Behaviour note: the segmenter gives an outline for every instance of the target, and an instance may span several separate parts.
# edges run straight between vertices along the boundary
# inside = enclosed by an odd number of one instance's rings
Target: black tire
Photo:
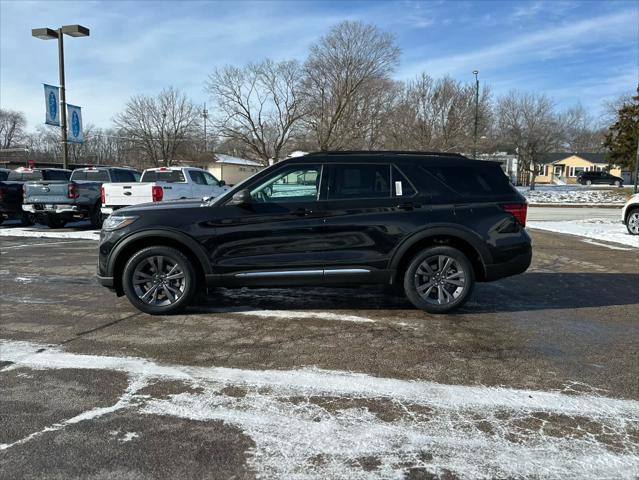
[[[99,204],[91,210],[89,214],[89,218],[92,228],[97,229],[101,229],[104,219]]]
[[[629,234],[634,235],[639,235],[639,208],[634,208],[627,213],[626,218],[626,226]]]
[[[22,226],[31,226],[35,223],[35,219],[34,215],[28,212],[23,212],[21,218],[21,222]]]
[[[47,215],[46,222],[46,223],[48,227],[53,229],[62,228],[66,225],[67,221],[62,218],[54,215]]]
[[[458,308],[464,304],[471,295],[475,282],[475,274],[471,263],[463,253],[455,248],[444,246],[436,246],[426,248],[417,254],[411,261],[404,275],[404,287],[405,295],[415,307],[430,313],[446,313]],[[443,262],[439,264],[440,258],[451,259],[450,263]],[[446,268],[443,275],[439,273],[438,268]],[[426,288],[423,292],[419,293],[418,288]],[[430,269],[430,274],[425,268],[426,263]],[[436,303],[442,299],[444,303]],[[438,298],[432,298],[433,293]]]
[[[613,182],[613,185],[617,187],[621,187],[624,185],[618,180],[617,180]]]
[[[183,253],[176,249],[164,246],[155,246],[142,249],[133,255],[126,263],[122,277],[122,284],[124,292],[132,305],[143,312],[152,315],[162,315],[176,313],[183,310],[191,301],[197,290],[197,277],[193,266],[190,261]],[[166,276],[169,272],[165,271],[172,263],[184,277],[176,280],[171,280]],[[139,282],[141,275],[153,275],[147,282]],[[160,276],[164,275],[164,278],[158,278],[158,264],[160,268]],[[147,302],[142,298],[151,292]],[[169,295],[174,296],[174,302],[170,300]],[[163,257],[163,261],[159,263],[158,257]],[[180,292],[178,297],[172,292]],[[134,280],[138,280],[138,285],[135,284]]]

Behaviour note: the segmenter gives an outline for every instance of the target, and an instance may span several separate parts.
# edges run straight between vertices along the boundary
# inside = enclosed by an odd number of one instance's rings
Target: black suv
[[[607,172],[599,171],[589,171],[581,173],[578,177],[578,182],[583,185],[599,184],[612,185],[619,186],[619,187],[623,186],[623,178],[615,176]]]
[[[237,185],[224,195],[212,200],[160,202],[123,208],[107,219],[102,229],[99,250],[98,281],[128,298],[135,307],[150,314],[174,313],[188,305],[199,287],[215,286],[236,287],[353,286],[379,284],[401,287],[415,307],[434,313],[448,312],[466,302],[476,281],[489,281],[524,272],[531,262],[531,241],[524,228],[527,206],[525,199],[511,186],[498,163],[472,160],[455,154],[404,152],[334,152],[313,154],[281,161]]]

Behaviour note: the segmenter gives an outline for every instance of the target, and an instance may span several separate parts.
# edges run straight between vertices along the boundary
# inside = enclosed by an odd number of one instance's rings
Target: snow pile
[[[537,229],[566,234],[576,235],[592,239],[618,243],[634,247],[639,248],[639,236],[633,236],[628,233],[625,225],[621,222],[621,218],[616,220],[612,219],[594,218],[590,219],[565,221],[531,221],[527,222],[527,228]]]
[[[529,203],[533,205],[538,204],[584,205],[622,205],[626,202],[628,195],[623,189],[616,188],[589,188],[577,185],[564,186],[562,185],[555,185],[553,186],[536,186],[536,190],[531,191],[526,187],[518,187],[519,192],[526,197]]]

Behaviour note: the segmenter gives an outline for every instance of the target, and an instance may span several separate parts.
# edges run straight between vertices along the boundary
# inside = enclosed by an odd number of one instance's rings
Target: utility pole
[[[207,140],[207,127],[208,111],[206,107],[206,104],[204,104],[202,112],[202,116],[204,120],[203,124],[204,130],[204,148],[205,154],[208,149]]]

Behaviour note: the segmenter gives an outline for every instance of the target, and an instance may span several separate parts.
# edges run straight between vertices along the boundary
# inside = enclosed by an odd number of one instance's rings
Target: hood
[[[127,214],[140,214],[146,212],[160,212],[164,210],[172,210],[192,208],[197,208],[205,205],[204,199],[183,199],[181,200],[176,200],[157,202],[147,203],[125,207],[118,210],[114,215]]]

